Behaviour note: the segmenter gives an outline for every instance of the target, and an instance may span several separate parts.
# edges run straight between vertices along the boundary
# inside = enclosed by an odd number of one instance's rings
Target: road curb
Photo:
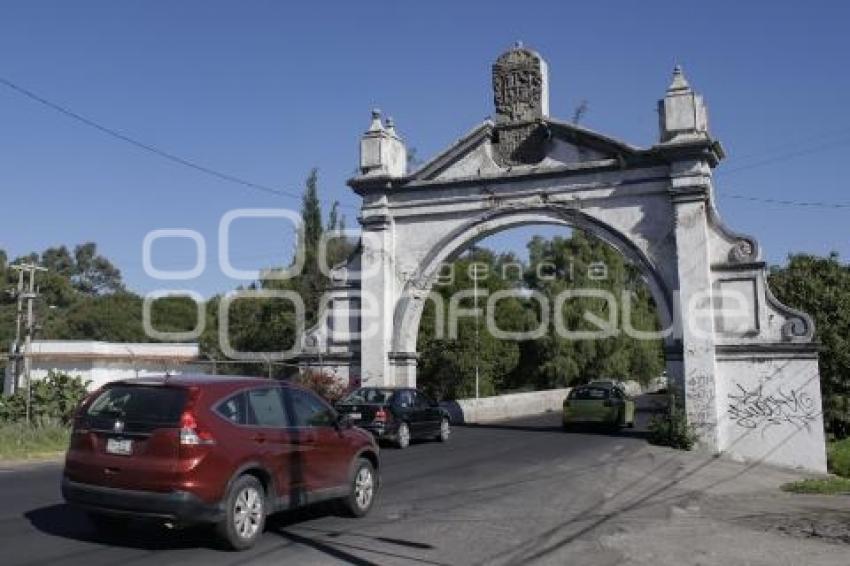
[[[0,458],[0,471],[11,471],[18,470],[29,467],[52,464],[57,464],[62,462],[65,456],[65,451],[40,455],[31,458],[4,460]]]

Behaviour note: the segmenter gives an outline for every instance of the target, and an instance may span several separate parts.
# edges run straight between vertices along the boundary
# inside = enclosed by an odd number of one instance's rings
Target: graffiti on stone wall
[[[697,371],[693,371],[689,373],[686,383],[687,395],[688,419],[695,429],[704,436],[709,434],[716,428],[714,386],[713,380],[708,374]]]
[[[810,425],[822,417],[816,406],[814,398],[808,393],[800,389],[788,389],[778,388],[774,393],[766,394],[761,385],[749,390],[740,384],[736,384],[736,390],[728,394],[729,402],[728,415],[737,425],[743,428],[755,430],[760,430],[762,434],[773,427],[789,424],[798,428],[809,430]]]

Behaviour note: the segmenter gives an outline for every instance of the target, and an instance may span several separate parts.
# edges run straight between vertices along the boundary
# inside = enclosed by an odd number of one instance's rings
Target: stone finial
[[[492,81],[497,124],[531,121],[548,116],[549,108],[548,83],[548,66],[541,56],[533,50],[523,47],[520,41],[515,46],[500,56],[492,67]]]
[[[385,127],[381,120],[381,111],[374,108],[370,126],[360,139],[360,171],[363,176],[378,176],[403,177],[407,170],[407,157],[405,144],[396,132],[392,119],[388,118]]]
[[[668,88],[665,96],[658,104],[659,113],[660,141],[664,143],[676,143],[709,139],[707,112],[702,96],[692,90],[680,66],[676,65],[674,69],[671,83]]]
[[[673,73],[673,78],[670,85],[667,90],[668,93],[690,90],[690,86],[682,70],[681,66],[677,64],[674,68]]]
[[[395,128],[394,121],[392,117],[387,117],[386,121],[385,122],[385,128],[388,133],[392,136],[398,137]]]
[[[372,119],[370,127],[368,131],[371,132],[378,132],[383,131],[383,127],[381,121],[381,110],[375,107],[372,111]]]

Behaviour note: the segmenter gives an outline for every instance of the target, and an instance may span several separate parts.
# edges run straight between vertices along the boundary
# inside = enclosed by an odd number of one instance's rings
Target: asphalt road
[[[716,514],[747,515],[734,507],[754,489],[760,490],[771,474],[752,472],[740,465],[648,446],[639,432],[627,431],[617,434],[590,431],[563,433],[556,414],[485,426],[456,427],[450,443],[418,443],[403,451],[388,448],[382,451],[382,492],[370,515],[363,519],[340,518],[322,507],[278,515],[269,521],[266,532],[255,548],[238,554],[217,549],[214,538],[202,529],[175,531],[139,523],[122,537],[100,538],[82,513],[62,503],[58,489],[61,466],[50,464],[0,470],[0,563],[6,566],[53,564],[71,565],[198,564],[436,564],[638,564],[743,563],[714,556],[715,548],[736,549],[736,558],[756,547],[787,544],[787,557],[808,556],[803,563],[817,564],[810,553],[824,549],[783,535],[753,534],[768,527],[731,523],[720,532],[716,517],[701,517],[700,506]],[[772,566],[780,562],[772,552],[762,555]],[[835,564],[846,564],[842,547]],[[701,545],[708,561],[703,561],[695,545]],[[726,538],[717,543],[707,531]]]
[[[5,565],[70,564],[196,564],[279,563],[285,560],[300,564],[357,563],[459,564],[485,560],[523,541],[522,529],[511,525],[539,521],[550,502],[548,490],[553,481],[574,505],[593,508],[603,496],[597,488],[588,489],[586,473],[573,470],[592,470],[602,456],[628,453],[645,445],[635,432],[616,436],[592,432],[564,434],[559,428],[557,414],[486,426],[455,427],[452,439],[446,444],[431,442],[417,443],[403,451],[387,448],[382,451],[382,490],[375,508],[366,519],[339,518],[323,507],[279,515],[270,520],[264,537],[254,550],[237,554],[218,550],[213,539],[202,529],[172,531],[145,524],[135,525],[125,537],[106,539],[98,536],[82,513],[62,503],[58,488],[61,466],[49,464],[0,471],[0,563]]]

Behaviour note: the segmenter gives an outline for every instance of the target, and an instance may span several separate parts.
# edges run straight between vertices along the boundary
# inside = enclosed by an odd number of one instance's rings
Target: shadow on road
[[[24,516],[36,529],[48,535],[81,541],[142,550],[173,550],[191,548],[222,549],[210,527],[201,525],[175,529],[171,529],[156,521],[146,520],[132,520],[125,529],[111,533],[107,533],[97,530],[84,511],[67,504],[57,504],[25,512]],[[267,531],[278,532],[282,529],[335,514],[330,506],[321,504],[297,510],[281,512],[267,518]]]
[[[180,529],[169,529],[153,521],[132,521],[126,528],[114,533],[99,532],[89,520],[85,512],[66,504],[56,504],[27,512],[23,515],[36,529],[48,535],[110,546],[152,551],[188,549],[222,549],[215,536],[208,527],[199,526]],[[281,512],[268,517],[266,525],[266,536],[275,535],[282,537],[290,543],[314,549],[329,557],[352,564],[370,566],[376,563],[357,556],[348,551],[365,552],[407,561],[434,564],[438,563],[375,547],[375,542],[404,549],[421,551],[434,549],[432,545],[424,543],[395,538],[361,535],[346,531],[325,530],[307,526],[309,522],[336,514],[333,505],[318,504],[297,510]],[[340,542],[339,537],[359,536],[364,539],[364,545]],[[78,558],[91,553],[90,549],[80,550]],[[280,547],[274,546],[270,552],[276,552]],[[291,529],[299,529],[302,533],[295,533]],[[316,535],[309,535],[302,531],[308,531]]]
[[[81,541],[146,550],[162,550],[188,548],[214,548],[215,540],[207,530],[199,527],[175,530],[151,521],[133,521],[119,532],[105,533],[97,530],[83,511],[66,504],[57,504],[26,512],[23,516],[38,530],[49,535]]]
[[[373,562],[355,555],[348,551],[364,552],[382,557],[382,560],[391,559],[401,559],[408,562],[441,565],[441,563],[401,553],[405,550],[427,551],[435,548],[430,544],[403,539],[363,534],[351,529],[340,530],[311,527],[307,523],[334,513],[333,505],[320,504],[314,506],[276,515],[268,519],[266,532],[276,534],[292,543],[312,548],[328,556],[351,564],[371,566],[383,562]],[[353,538],[362,540],[362,545],[349,540]],[[382,543],[384,547],[379,547],[374,543]],[[399,550],[392,549],[400,546]],[[293,532],[294,528],[300,532]]]

